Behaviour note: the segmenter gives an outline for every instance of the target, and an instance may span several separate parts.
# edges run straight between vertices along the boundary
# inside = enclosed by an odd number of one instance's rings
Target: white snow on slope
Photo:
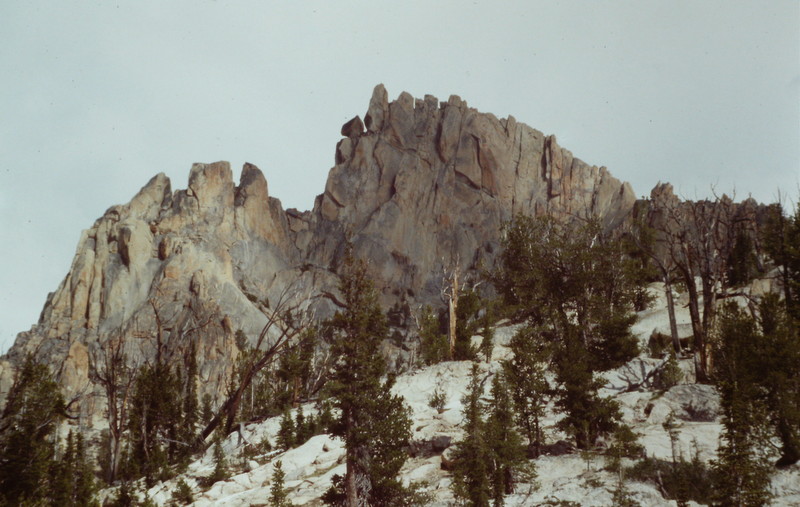
[[[246,442],[258,443],[266,438],[274,444],[280,422],[277,416],[262,423],[249,425],[239,434],[229,435],[223,446],[228,460],[238,472],[228,480],[218,482],[206,491],[201,490],[199,479],[212,473],[214,466],[211,449],[200,459],[190,465],[186,473],[148,490],[148,496],[159,505],[168,505],[180,477],[192,486],[196,506],[236,506],[267,505],[274,464],[280,459],[286,474],[285,486],[294,505],[321,506],[320,496],[330,487],[333,475],[345,475],[344,448],[341,440],[325,435],[315,436],[297,448],[282,452],[277,451],[245,461],[239,456]],[[633,427],[648,456],[669,460],[673,455],[673,445],[663,425],[672,413],[678,426],[674,452],[689,459],[696,453],[705,462],[715,458],[722,427],[717,417],[707,421],[686,420],[715,410],[716,395],[710,387],[685,383],[663,394],[647,390],[624,391],[632,383],[640,382],[661,361],[642,356],[617,370],[604,374],[607,384],[600,394],[616,398],[621,405],[624,421]],[[423,443],[438,437],[450,437],[455,444],[463,434],[461,427],[462,396],[466,393],[472,362],[446,362],[404,373],[397,378],[393,392],[404,397],[412,412],[412,442]],[[507,506],[530,506],[562,501],[574,502],[582,506],[612,506],[612,495],[618,480],[614,474],[603,470],[605,460],[601,455],[574,453],[562,456],[543,456],[535,460],[538,477],[534,484],[518,484],[515,492],[505,498]],[[442,454],[428,453],[408,459],[401,472],[404,483],[418,482],[432,497],[431,506],[447,506],[456,503],[450,488],[451,474],[442,469]],[[653,308],[640,313],[633,330],[646,351],[647,340],[654,330],[669,334],[669,323],[661,288],[654,285],[653,292],[657,299]],[[800,505],[800,464],[776,473],[773,479],[774,505]],[[491,362],[480,364],[481,374],[489,378],[501,368],[501,360],[509,357],[508,342],[519,326],[501,325],[495,331],[495,345]],[[677,505],[674,501],[665,500],[654,485],[628,481],[626,487],[634,499],[644,506]],[[551,408],[544,421],[549,443],[564,438],[554,427],[560,417]],[[429,407],[429,400],[437,389],[445,395],[445,406],[441,412]],[[688,312],[679,300],[676,308],[679,325],[686,326],[689,321]],[[691,359],[684,359],[681,366],[684,371],[692,372]],[[314,413],[313,405],[303,406],[304,414]],[[490,382],[485,383],[487,396]]]

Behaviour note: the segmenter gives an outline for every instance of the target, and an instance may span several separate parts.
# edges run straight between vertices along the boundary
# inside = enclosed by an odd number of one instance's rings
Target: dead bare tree
[[[655,266],[664,285],[664,290],[667,306],[671,340],[676,354],[682,354],[682,348],[678,334],[673,293],[673,284],[676,274],[676,268],[671,258],[662,254],[657,247],[654,236],[655,230],[647,224],[646,216],[639,218],[638,222],[634,224],[634,229],[630,235],[631,239],[636,246],[651,262]]]
[[[459,294],[460,289],[459,284],[460,264],[458,255],[456,257],[455,266],[448,270],[442,260],[443,270],[443,274],[442,285],[440,295],[442,302],[446,304],[448,308],[448,332],[449,356],[451,360],[455,358],[456,331],[457,329],[457,313]]]
[[[708,340],[715,319],[717,300],[725,295],[727,265],[735,234],[735,221],[742,219],[736,216],[736,207],[732,199],[724,195],[713,200],[691,201],[682,202],[670,192],[655,202],[655,211],[660,215],[654,224],[659,233],[657,240],[665,253],[664,262],[675,267],[682,279],[689,297],[688,305],[694,338],[696,376],[699,381],[707,381],[710,364],[710,345]]]
[[[108,424],[109,428],[109,468],[107,472],[106,480],[109,484],[114,482],[118,476],[122,454],[121,450],[123,433],[128,420],[128,404],[139,367],[138,362],[129,362],[125,352],[126,338],[124,333],[120,332],[117,336],[112,337],[99,347],[92,348],[90,352],[89,369],[90,379],[102,388],[106,398]]]
[[[204,446],[207,438],[224,422],[224,434],[230,433],[234,426],[236,415],[244,394],[256,375],[275,360],[280,353],[289,347],[297,346],[304,330],[310,325],[311,315],[302,311],[303,301],[297,301],[297,295],[290,296],[290,288],[283,292],[275,305],[274,309],[266,309],[267,322],[263,327],[253,349],[259,351],[244,367],[237,385],[232,388],[227,398],[199,435],[196,443],[198,447]],[[266,345],[270,337],[273,341]]]

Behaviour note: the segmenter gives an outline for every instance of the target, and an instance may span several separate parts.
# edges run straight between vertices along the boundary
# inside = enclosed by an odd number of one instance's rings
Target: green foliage
[[[75,435],[70,431],[60,459],[53,461],[50,468],[49,501],[53,504],[61,506],[78,507],[98,505],[94,497],[97,491],[96,482],[91,464],[87,458],[84,440],[81,434]]]
[[[270,488],[269,507],[288,507],[293,504],[287,499],[287,493],[284,485],[285,477],[285,473],[283,470],[281,461],[277,461],[274,466],[274,470],[272,478],[272,483]]]
[[[217,482],[226,480],[230,477],[230,473],[228,469],[228,464],[222,446],[222,440],[218,438],[215,442],[213,448],[213,458],[215,467],[212,473],[205,481],[206,485],[210,486]]]
[[[513,492],[515,483],[520,479],[533,480],[535,473],[533,466],[525,461],[525,446],[515,428],[512,400],[503,374],[498,374],[493,379],[490,398],[487,403],[481,400],[484,388],[478,365],[473,364],[468,390],[463,400],[463,417],[464,439],[457,443],[453,456],[453,491],[456,496],[475,506],[489,505],[490,501],[496,506],[503,505],[505,495]]]
[[[428,403],[429,407],[433,408],[439,412],[443,412],[447,399],[445,393],[443,392],[437,387],[434,391],[429,398]]]
[[[111,507],[130,507],[139,505],[138,497],[135,492],[131,489],[131,485],[129,481],[123,481],[119,487],[116,495],[110,502]]]
[[[277,444],[279,448],[286,450],[293,448],[296,442],[295,437],[295,423],[288,408],[286,408],[283,414],[277,436]]]
[[[626,486],[623,476],[620,473],[617,485],[612,496],[612,504],[616,507],[640,507],[640,504],[634,500],[631,493]]]
[[[696,452],[691,460],[687,461],[682,457],[671,462],[652,458],[645,458],[626,471],[627,477],[633,480],[650,483],[659,488],[666,499],[677,501],[678,505],[687,505],[688,500],[703,504],[710,504],[714,488],[712,477],[712,472],[699,458]]]
[[[172,495],[172,501],[180,505],[186,505],[190,504],[194,502],[194,498],[191,487],[186,482],[183,478],[180,478],[177,483]]]
[[[449,355],[449,346],[446,331],[442,329],[442,325],[439,318],[436,316],[430,306],[425,306],[420,317],[420,328],[419,332],[420,340],[420,357],[424,365],[432,365],[447,360]]]
[[[263,455],[273,450],[272,445],[269,440],[265,435],[260,442],[254,443],[249,443],[241,450],[241,455],[244,460],[249,460],[258,456]]]
[[[543,441],[541,422],[549,396],[550,390],[545,374],[547,362],[549,358],[549,351],[545,343],[540,340],[541,334],[529,326],[525,326],[516,332],[510,341],[509,347],[512,352],[512,358],[503,363],[504,371],[514,404],[517,422],[528,441],[528,454],[532,457],[538,457]]]
[[[574,437],[579,448],[590,448],[598,437],[613,431],[620,416],[617,406],[612,401],[601,398],[597,393],[602,384],[593,374],[620,366],[638,354],[637,341],[629,330],[635,319],[633,309],[644,278],[640,273],[641,268],[625,254],[622,242],[605,234],[596,219],[584,223],[562,224],[549,217],[533,218],[518,215],[504,230],[503,251],[500,257],[500,267],[491,276],[494,285],[516,318],[526,321],[537,342],[552,344],[551,359],[558,383],[557,404],[567,415],[560,423],[561,428]]]
[[[598,392],[604,383],[595,376],[590,366],[591,359],[580,338],[578,329],[573,326],[564,326],[565,334],[556,348],[553,358],[553,364],[559,386],[555,389],[556,397],[556,406],[566,414],[558,423],[558,427],[575,439],[576,446],[580,449],[587,449],[592,447],[599,437],[614,431],[621,416],[618,405],[614,400],[599,396]]]
[[[291,412],[287,407],[283,414],[277,435],[277,446],[282,449],[287,450],[302,445],[313,436],[324,433],[332,423],[332,416],[330,412],[330,404],[323,402],[318,405],[318,415],[305,415],[301,405],[296,410],[296,415],[292,419]]]
[[[743,230],[739,230],[737,233],[727,261],[727,270],[726,282],[728,286],[737,287],[748,284],[754,277],[757,273],[757,262],[755,248],[752,240],[749,234]]]
[[[793,320],[788,314],[785,305],[775,295],[765,297],[759,306],[761,338],[758,349],[758,364],[760,375],[755,379],[760,385],[769,420],[776,434],[781,440],[781,456],[776,464],[780,467],[789,466],[800,460],[800,322]]]
[[[644,451],[644,447],[638,443],[638,437],[628,425],[620,424],[614,431],[612,435],[611,444],[605,453],[606,459],[606,469],[616,472],[621,472],[622,468],[622,458],[637,458],[641,456]]]
[[[713,373],[720,399],[724,429],[715,467],[717,480],[715,498],[743,505],[763,505],[769,501],[770,467],[765,451],[768,447],[767,418],[767,408],[760,383],[762,374],[759,345],[763,338],[754,319],[748,315],[733,302],[723,306],[718,319],[720,338],[717,342]]]
[[[515,483],[520,475],[530,482],[535,476],[533,465],[526,462],[525,451],[521,438],[514,426],[514,415],[512,401],[504,375],[500,373],[494,377],[491,389],[491,397],[488,408],[489,413],[486,422],[485,431],[491,459],[490,465],[493,506],[498,507],[504,504],[504,495],[513,493]]]
[[[202,403],[200,411],[201,414],[200,417],[203,424],[207,424],[214,416],[212,404],[212,399],[210,394],[205,393],[202,399]]]
[[[45,502],[53,498],[72,498],[74,491],[74,440],[69,441],[68,452],[72,453],[69,463],[60,464],[55,461],[55,446],[52,439],[58,423],[64,418],[66,409],[63,397],[48,368],[44,365],[36,363],[32,356],[28,356],[18,372],[6,398],[6,405],[0,418],[0,503],[12,505],[26,503],[35,504]],[[73,488],[67,491],[58,491],[65,487]]]
[[[388,327],[378,302],[374,287],[366,272],[366,265],[347,255],[339,288],[344,305],[324,326],[331,349],[337,360],[330,377],[328,392],[339,414],[331,426],[331,433],[345,440],[347,473],[339,489],[327,498],[331,499],[342,494],[352,499],[356,498],[371,504],[390,504],[409,494],[396,477],[407,456],[404,448],[411,433],[409,412],[401,397],[391,394],[394,377],[387,376],[387,366],[380,350],[380,342],[386,338]]]
[[[473,506],[488,506],[491,498],[492,484],[490,480],[490,452],[486,437],[485,424],[483,416],[485,408],[481,400],[483,393],[483,384],[477,364],[473,364],[467,393],[462,400],[463,406],[463,417],[464,439],[458,443],[453,454],[453,490],[456,497],[463,499]]]
[[[174,402],[181,399],[181,378],[173,368],[163,363],[157,363],[153,365],[145,365],[139,371],[131,399],[128,426],[130,449],[129,463],[127,469],[131,474],[128,478],[134,479],[143,476],[148,487],[152,486],[156,481],[168,479],[172,473],[169,467],[185,450],[178,447],[182,437],[181,426],[183,422],[182,404]]]
[[[768,210],[766,223],[763,229],[762,245],[764,249],[777,266],[781,268],[781,277],[784,301],[788,315],[796,322],[800,321],[800,203],[796,205],[794,215],[787,215],[781,204],[777,203],[770,206]]]
[[[658,390],[662,391],[666,391],[683,381],[683,373],[675,357],[674,352],[671,352],[669,357],[663,367],[654,375],[653,382],[653,387]]]
[[[288,404],[295,407],[302,397],[309,394],[305,388],[313,369],[313,362],[314,352],[318,343],[318,329],[311,327],[303,332],[297,345],[286,350],[281,354],[275,376],[278,386],[276,397],[276,405],[281,406]]]
[[[494,347],[494,329],[492,326],[493,320],[492,316],[493,312],[491,310],[487,310],[481,318],[480,321],[481,329],[480,331],[482,339],[479,349],[480,352],[484,357],[487,362],[491,361]]]

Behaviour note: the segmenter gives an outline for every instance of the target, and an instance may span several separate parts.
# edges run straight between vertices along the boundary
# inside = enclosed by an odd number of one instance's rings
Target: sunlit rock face
[[[233,337],[240,328],[252,342],[266,321],[262,308],[288,294],[301,300],[336,289],[338,268],[348,241],[356,257],[366,259],[385,306],[405,309],[396,325],[410,324],[409,311],[424,303],[438,305],[443,272],[458,268],[464,279],[475,278],[479,268],[491,266],[499,249],[501,225],[517,214],[598,215],[607,227],[614,227],[628,217],[636,199],[629,185],[614,179],[605,168],[589,166],[558,145],[555,139],[511,118],[503,119],[471,109],[456,95],[443,102],[429,95],[419,100],[404,92],[391,103],[384,86],[376,86],[363,121],[358,116],[343,126],[328,179],[311,211],[283,210],[280,201],[269,195],[267,181],[257,166],[244,164],[237,184],[228,162],[192,165],[186,190],[173,191],[169,178],[158,173],[127,204],[113,206],[81,235],[72,266],[59,287],[48,296],[38,324],[20,335],[0,366],[0,397],[10,383],[14,368],[29,352],[38,355],[57,371],[68,395],[87,394],[98,388],[90,380],[89,359],[103,351],[108,340],[124,339],[129,362],[140,364],[154,356],[158,342],[174,361],[184,361],[191,349],[197,355],[201,393],[222,394],[238,350]],[[86,396],[81,411],[88,424],[102,416],[99,398]],[[310,299],[317,318],[330,314],[334,306],[326,298]]]

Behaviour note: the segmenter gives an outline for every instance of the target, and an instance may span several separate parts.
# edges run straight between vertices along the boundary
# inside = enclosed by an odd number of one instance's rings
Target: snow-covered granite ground
[[[247,441],[256,443],[266,438],[275,443],[280,418],[272,418],[262,423],[248,425],[241,435],[234,433],[222,445],[235,474],[229,480],[218,482],[204,492],[199,480],[211,474],[214,466],[211,450],[188,467],[187,473],[149,489],[148,496],[158,505],[169,504],[179,479],[183,478],[192,488],[196,506],[236,506],[267,505],[274,463],[280,459],[286,474],[285,483],[290,501],[297,505],[321,505],[320,497],[330,486],[334,474],[344,475],[344,448],[341,440],[325,435],[315,436],[299,447],[283,452],[274,452],[246,460],[240,454]],[[615,397],[621,405],[624,419],[638,434],[648,456],[669,460],[673,454],[672,444],[663,424],[672,414],[678,426],[677,451],[689,459],[695,451],[704,462],[715,458],[721,429],[718,416],[702,421],[704,414],[716,414],[718,399],[712,387],[684,383],[663,394],[646,390],[623,392],[629,383],[638,381],[661,361],[643,356],[616,371],[605,374],[608,383],[602,394]],[[454,443],[461,437],[461,399],[467,390],[471,362],[446,362],[412,371],[398,377],[394,391],[404,397],[412,412],[412,442],[430,442],[436,437],[450,437]],[[537,475],[536,484],[519,484],[514,494],[506,496],[506,506],[528,506],[568,501],[583,506],[612,506],[612,494],[617,485],[617,476],[603,469],[604,457],[576,453],[562,456],[543,456],[535,460]],[[454,505],[455,501],[450,489],[451,474],[442,469],[442,453],[424,453],[408,459],[400,474],[406,483],[417,482],[432,496],[432,506]],[[655,329],[668,335],[669,325],[662,294],[654,290],[657,300],[653,308],[640,313],[633,329],[646,351],[647,340]],[[800,505],[800,464],[776,473],[773,479],[774,505]],[[480,364],[482,372],[489,377],[499,370],[501,360],[509,356],[507,343],[518,327],[502,325],[495,330],[495,345],[491,362]],[[677,505],[674,501],[665,500],[656,488],[649,484],[627,481],[626,487],[636,501],[645,506]],[[559,417],[550,410],[544,422],[550,442],[564,437],[553,428]],[[444,393],[446,401],[442,412],[429,407],[429,400],[436,389]],[[688,311],[678,303],[677,318],[683,332],[689,322]],[[691,360],[684,359],[680,366],[689,375],[692,371]],[[303,406],[305,414],[313,413],[313,406]]]

